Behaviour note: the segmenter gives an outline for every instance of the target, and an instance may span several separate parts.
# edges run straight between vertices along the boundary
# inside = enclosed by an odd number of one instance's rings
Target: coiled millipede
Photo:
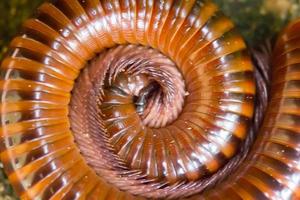
[[[9,51],[1,66],[1,123],[1,160],[11,183],[21,199],[165,199],[260,199],[300,199],[299,146],[300,79],[299,62],[300,21],[293,22],[281,34],[273,52],[272,77],[269,101],[263,124],[257,137],[249,152],[256,128],[262,119],[261,111],[267,103],[266,88],[258,86],[268,81],[268,74],[258,67],[255,72],[243,39],[235,30],[232,22],[209,0],[196,1],[166,0],[161,1],[151,0],[57,0],[39,7],[36,18],[28,19],[24,24],[22,33],[11,42]]]

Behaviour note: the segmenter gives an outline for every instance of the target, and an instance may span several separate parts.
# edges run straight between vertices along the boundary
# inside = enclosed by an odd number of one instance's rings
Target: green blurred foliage
[[[8,179],[7,178],[2,170],[0,170],[0,200],[14,200],[18,199],[14,193],[13,189],[12,188],[9,183]]]
[[[7,50],[7,45],[8,43],[11,39],[20,29],[21,23],[33,13],[33,10],[44,0],[1,0],[0,3],[0,59],[5,51]]]
[[[235,23],[238,29],[247,41],[251,46],[255,46],[268,38],[272,38],[290,21],[300,16],[300,0],[214,0],[221,8],[224,13],[232,19]]]
[[[255,46],[267,38],[270,38],[277,34],[280,29],[290,20],[299,16],[300,12],[300,0],[213,0],[219,5],[226,15],[233,19],[237,26],[237,28],[242,34],[251,46]],[[35,12],[32,11],[44,0],[0,0],[0,60],[1,60],[9,42],[13,37],[20,30],[22,22]],[[12,200],[17,199],[12,190],[4,173],[0,169],[0,200]]]

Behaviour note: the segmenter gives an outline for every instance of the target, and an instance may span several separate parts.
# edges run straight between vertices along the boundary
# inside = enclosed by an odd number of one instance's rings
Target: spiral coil
[[[1,158],[11,183],[22,199],[140,199],[151,198],[170,199],[177,198],[200,199],[298,199],[298,124],[299,74],[297,68],[298,38],[297,33],[299,22],[292,23],[280,36],[273,55],[272,76],[269,107],[266,113],[264,122],[253,147],[248,156],[242,155],[241,163],[231,161],[238,158],[236,154],[249,152],[243,146],[249,146],[256,128],[250,130],[253,114],[256,120],[263,118],[254,110],[255,78],[265,76],[254,75],[252,64],[242,38],[235,30],[232,22],[219,11],[215,4],[207,0],[200,1],[146,0],[141,1],[129,0],[116,1],[98,0],[57,0],[52,3],[44,3],[38,10],[36,18],[29,19],[24,24],[22,34],[11,41],[9,53],[1,65],[2,76],[1,133],[2,137]],[[218,182],[217,175],[225,173],[225,181]]]

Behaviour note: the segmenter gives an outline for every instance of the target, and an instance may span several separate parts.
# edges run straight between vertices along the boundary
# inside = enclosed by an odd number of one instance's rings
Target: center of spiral
[[[71,127],[80,150],[87,162],[101,178],[123,190],[129,191],[133,194],[141,194],[136,185],[146,187],[150,192],[158,189],[172,191],[165,188],[176,188],[178,184],[187,183],[191,185],[197,181],[201,181],[218,171],[236,152],[239,144],[244,138],[247,128],[247,116],[251,117],[251,110],[242,108],[250,108],[253,102],[243,94],[236,93],[236,91],[243,91],[240,85],[234,85],[235,90],[228,93],[223,91],[227,86],[225,82],[234,82],[252,83],[251,77],[247,76],[241,80],[239,75],[226,76],[213,71],[217,69],[208,66],[204,71],[187,70],[182,65],[177,65],[158,51],[148,47],[132,45],[120,46],[105,51],[89,62],[80,75],[74,88],[71,101],[70,117]],[[165,196],[155,192],[148,197]],[[232,122],[233,118],[238,119],[238,123]],[[203,69],[198,67],[189,66],[193,69]],[[186,66],[194,63],[185,62]],[[130,185],[125,184],[130,181]]]
[[[156,95],[154,94],[160,90],[159,84],[157,82],[153,82],[141,90],[139,96],[134,96],[134,102],[136,107],[137,113],[141,116],[143,116],[145,110],[147,106],[149,99],[150,98]]]
[[[107,71],[105,74],[102,100],[100,107],[102,113],[108,127],[115,123],[126,123],[123,121],[132,120],[141,122],[141,129],[147,128],[160,128],[172,123],[179,115],[183,107],[185,95],[185,84],[183,79],[175,64],[167,57],[152,49],[143,47],[131,46],[120,47],[108,52],[108,55],[103,59],[96,61],[95,65],[101,68],[104,68],[103,64],[108,62]],[[127,127],[123,124],[122,127]]]

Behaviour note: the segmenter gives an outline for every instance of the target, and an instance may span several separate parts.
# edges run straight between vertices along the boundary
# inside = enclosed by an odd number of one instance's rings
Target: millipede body
[[[299,21],[292,22],[280,35],[272,55],[269,100],[260,98],[265,73],[251,61],[246,45],[229,18],[223,15],[216,5],[208,0],[192,1],[176,0],[57,0],[43,4],[38,8],[36,16],[24,22],[22,32],[10,42],[9,51],[1,66],[1,160],[11,183],[21,199],[119,199],[227,199],[231,200],[240,199],[300,199],[299,146],[300,72],[298,55],[300,46]],[[251,145],[257,125],[263,118],[260,107],[269,104],[253,146]]]

